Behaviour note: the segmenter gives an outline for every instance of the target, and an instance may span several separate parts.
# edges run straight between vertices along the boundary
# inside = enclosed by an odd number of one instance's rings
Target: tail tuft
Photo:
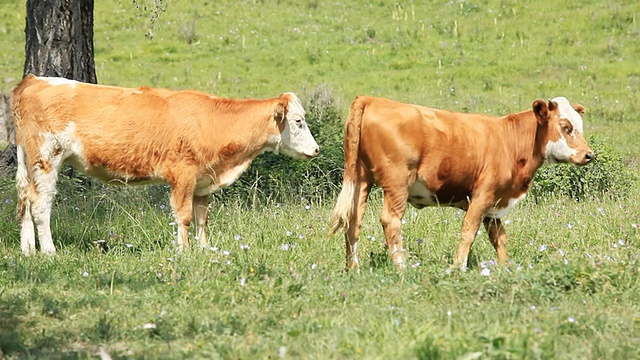
[[[330,224],[331,234],[347,229],[354,210],[354,195],[355,187],[352,181],[343,184],[342,190],[339,195],[335,206],[331,213]]]

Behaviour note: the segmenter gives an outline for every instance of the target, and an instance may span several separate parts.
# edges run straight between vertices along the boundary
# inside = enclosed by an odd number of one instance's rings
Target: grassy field
[[[508,248],[512,263],[506,267],[494,265],[495,253],[483,232],[477,237],[468,272],[448,270],[458,239],[463,214],[453,209],[407,210],[403,232],[411,266],[399,274],[388,262],[378,215],[381,204],[380,192],[375,192],[365,218],[360,249],[362,272],[344,274],[344,240],[327,236],[327,222],[335,193],[321,194],[310,200],[297,194],[280,203],[231,196],[229,192],[214,196],[209,222],[210,249],[174,253],[174,228],[164,187],[120,188],[95,186],[89,190],[63,179],[51,222],[59,255],[21,257],[15,213],[15,192],[12,179],[0,179],[0,359],[95,358],[102,348],[114,358],[335,359],[637,359],[640,340],[640,184],[636,179],[622,198],[597,197],[578,201],[564,197],[528,198],[507,217]],[[95,22],[96,65],[99,83],[127,86],[149,85],[176,88],[193,88],[229,97],[270,97],[289,90],[304,95],[319,85],[329,88],[343,112],[356,94],[376,95],[455,110],[499,114],[528,108],[535,99],[562,95],[587,107],[585,131],[621,154],[634,176],[640,163],[640,45],[640,4],[629,1],[614,3],[586,1],[508,3],[501,1],[400,2],[242,1],[194,2],[171,0],[148,38],[150,13],[123,1],[96,1]],[[16,0],[0,0],[0,92],[8,92],[21,76],[24,53],[24,2]]]

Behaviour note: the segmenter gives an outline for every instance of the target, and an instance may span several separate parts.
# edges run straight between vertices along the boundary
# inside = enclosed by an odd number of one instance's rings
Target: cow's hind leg
[[[500,219],[484,218],[484,226],[487,231],[489,238],[497,253],[497,257],[499,262],[503,263],[507,261],[506,242],[507,238],[505,230],[503,225]]]
[[[203,196],[193,196],[193,207],[195,220],[196,230],[196,235],[202,247],[208,247],[208,240],[206,235],[207,215],[208,211],[209,195]]]
[[[172,188],[171,195],[171,203],[177,226],[177,233],[176,246],[179,251],[189,247],[188,231],[193,215],[193,204],[195,184],[194,177],[189,180],[185,179],[182,181],[169,182]]]
[[[389,253],[394,264],[399,268],[403,268],[405,263],[403,243],[401,235],[401,220],[405,211],[408,193],[407,186],[391,186],[389,187],[384,187],[384,203],[380,219],[384,232]]]
[[[31,212],[30,193],[32,191],[33,183],[26,166],[27,159],[22,146],[18,145],[17,150],[18,167],[16,173],[16,186],[18,199],[17,204],[17,216],[20,223],[20,232],[21,250],[23,254],[28,255],[35,253],[36,249],[35,238],[35,229]]]
[[[349,222],[349,225],[345,232],[346,254],[346,266],[347,270],[351,268],[353,269],[357,269],[359,262],[357,256],[358,239],[361,227],[361,222],[365,212],[368,197],[372,184],[367,181],[362,181],[356,185],[355,189],[356,195],[356,203],[352,217]]]
[[[54,254],[56,251],[52,238],[50,223],[51,212],[56,190],[58,175],[63,163],[60,151],[53,151],[53,156],[49,159],[42,157],[35,165],[33,169],[33,180],[31,188],[29,202],[31,210],[31,215],[37,229],[41,252],[48,254]]]

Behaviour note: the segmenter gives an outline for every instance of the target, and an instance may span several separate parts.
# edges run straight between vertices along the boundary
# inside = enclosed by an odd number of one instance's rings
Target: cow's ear
[[[289,100],[286,94],[282,94],[281,96],[280,94],[279,100],[274,111],[274,119],[278,122],[282,121],[285,119]]]
[[[533,111],[536,117],[537,121],[539,125],[547,125],[549,118],[549,112],[550,106],[548,106],[554,102],[550,101],[548,105],[544,100],[537,99],[533,104]]]
[[[576,111],[582,116],[584,115],[585,107],[580,104],[574,104],[573,107],[575,111]]]

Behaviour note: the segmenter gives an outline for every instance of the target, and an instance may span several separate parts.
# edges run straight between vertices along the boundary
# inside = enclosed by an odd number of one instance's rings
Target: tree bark
[[[93,36],[94,16],[93,18],[94,0],[27,0],[26,34],[24,76],[31,74],[42,76],[61,77],[91,83],[97,83],[94,60]],[[10,143],[0,156],[0,177],[15,174],[16,144]],[[10,111],[7,117],[12,122]]]
[[[93,83],[97,82],[95,71],[93,40],[93,14],[94,0],[27,0],[26,39],[25,51],[26,55],[24,70],[24,75],[31,74],[42,76],[53,76]]]

